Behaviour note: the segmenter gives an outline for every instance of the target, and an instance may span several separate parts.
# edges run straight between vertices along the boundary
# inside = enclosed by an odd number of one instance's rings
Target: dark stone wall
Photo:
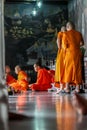
[[[68,6],[68,12],[69,20],[71,20],[75,23],[76,29],[82,33],[83,35],[85,46],[87,49],[87,0],[70,0]],[[85,53],[86,54],[87,56],[87,53]]]

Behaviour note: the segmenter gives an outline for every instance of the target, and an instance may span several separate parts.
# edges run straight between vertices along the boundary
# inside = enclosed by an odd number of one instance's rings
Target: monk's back
[[[41,68],[38,72],[37,81],[38,84],[50,84],[51,82],[51,77],[47,70],[44,68],[42,70]]]
[[[69,30],[71,31],[68,31],[64,34],[66,35],[65,38],[67,35],[67,41],[65,41],[67,45],[67,49],[68,48],[71,50],[78,49],[76,50],[80,49],[80,42],[82,38],[81,33],[77,31],[73,30]]]

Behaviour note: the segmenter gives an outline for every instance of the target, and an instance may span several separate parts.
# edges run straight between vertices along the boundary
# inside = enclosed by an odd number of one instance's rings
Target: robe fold
[[[6,79],[6,85],[8,85],[8,86],[12,83],[16,81],[16,80],[11,74],[7,74]]]
[[[61,47],[60,48],[57,53],[56,61],[55,74],[55,86],[58,87],[59,87],[59,83],[57,86],[56,84],[61,82],[62,83],[63,82],[62,79],[64,71],[64,61],[65,55],[65,51],[62,46],[62,39],[64,32],[59,32],[58,34],[58,38],[60,42],[58,44],[60,45],[57,45]]]
[[[45,91],[52,87],[51,84],[52,81],[51,78],[50,74],[47,72],[49,71],[44,68],[43,68],[39,69],[39,71],[37,73],[37,79],[36,83],[35,83],[31,85],[31,89],[34,90]]]
[[[18,79],[13,83],[9,85],[16,91],[19,91],[17,90],[22,91],[26,91],[28,88],[28,79],[27,75],[24,71],[20,71],[18,74]]]
[[[55,78],[55,70],[48,70],[49,75],[50,73],[51,79],[51,83],[54,83],[55,81],[54,76]]]

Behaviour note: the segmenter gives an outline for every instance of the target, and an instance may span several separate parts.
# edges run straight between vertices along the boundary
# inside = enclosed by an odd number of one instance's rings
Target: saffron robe
[[[49,73],[47,72],[49,71],[44,68],[42,68],[38,70],[37,75],[37,79],[36,83],[35,83],[31,85],[31,89],[34,90],[45,91],[52,87],[51,84],[51,77]]]
[[[55,67],[56,65],[55,70],[55,83],[60,82],[58,83],[63,82],[62,79],[64,71],[64,61],[65,55],[65,51],[62,46],[63,46],[62,43],[62,39],[64,32],[59,32],[58,34],[58,38],[59,40],[58,45],[60,48],[57,53],[56,63]],[[55,84],[56,87],[58,87],[60,86]]]
[[[8,86],[12,83],[16,81],[16,80],[11,74],[7,74],[6,77],[6,85],[8,85]]]
[[[49,75],[50,73],[51,79],[51,83],[54,83],[55,79],[54,81],[55,74],[55,70],[48,70]]]
[[[65,58],[65,62],[64,60],[65,66],[65,68],[63,78],[63,80],[66,84],[67,82],[70,83],[81,84],[82,82],[82,66],[81,62],[82,54],[80,48],[80,42],[83,41],[82,36],[80,32],[74,30],[70,30],[70,31],[65,32],[63,36],[63,40],[62,38],[63,44],[65,46],[63,46],[66,51]]]
[[[13,83],[9,85],[13,88],[14,88],[15,91],[26,91],[28,87],[28,78],[27,74],[23,71],[20,71],[18,74],[18,79]]]

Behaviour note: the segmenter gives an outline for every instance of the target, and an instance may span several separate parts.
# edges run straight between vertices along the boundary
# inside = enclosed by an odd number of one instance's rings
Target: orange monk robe
[[[50,73],[51,78],[51,82],[54,83],[55,79],[54,81],[55,74],[55,70],[48,70],[49,75]]]
[[[51,84],[51,77],[49,73],[47,72],[49,71],[44,68],[40,68],[42,69],[39,69],[37,75],[37,79],[36,83],[32,84],[31,87],[32,90],[36,90],[43,91],[47,90],[52,87]]]
[[[16,81],[16,80],[11,74],[7,74],[6,77],[6,83],[8,86],[12,83]]]
[[[61,47],[60,48],[58,51],[56,61],[55,75],[55,83],[58,82],[61,82],[62,84],[62,79],[64,71],[64,61],[65,55],[65,51],[62,46],[62,39],[64,32],[59,32],[58,35],[58,39],[60,40],[60,44],[58,43],[60,45],[57,45]],[[57,86],[56,84],[55,84],[57,88],[58,87],[59,87],[59,85]]]
[[[24,71],[20,71],[18,74],[18,79],[16,80],[17,81],[9,85],[13,88],[14,88],[15,91],[19,91],[17,90],[22,91],[26,91],[28,87],[28,80],[26,79],[28,79],[27,75]]]
[[[81,33],[74,30],[70,30],[70,31],[65,32],[63,38],[63,44],[66,51],[65,60],[65,68],[63,80],[66,84],[67,82],[70,83],[81,84],[82,82],[82,67],[81,62],[82,54],[80,48],[80,42],[82,41],[82,37]]]

